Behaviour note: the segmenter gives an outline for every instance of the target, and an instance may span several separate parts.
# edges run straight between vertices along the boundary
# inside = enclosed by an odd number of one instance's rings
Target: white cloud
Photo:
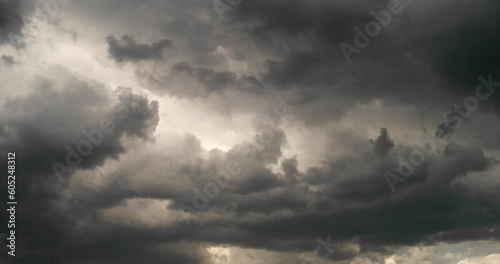
[[[493,254],[483,257],[479,257],[467,258],[458,262],[457,264],[496,264],[500,263],[500,254]]]

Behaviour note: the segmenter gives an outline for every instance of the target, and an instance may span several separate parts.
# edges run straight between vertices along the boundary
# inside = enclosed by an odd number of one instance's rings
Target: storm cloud
[[[473,1],[331,1],[285,0],[225,1],[178,1],[70,1],[52,14],[50,22],[37,19],[41,6],[20,1],[0,1],[0,94],[0,150],[16,152],[18,215],[16,254],[14,259],[2,250],[2,258],[17,263],[272,263],[317,263],[319,257],[329,263],[355,264],[460,263],[483,260],[493,264],[500,249],[499,140],[500,127],[498,50],[500,3],[490,0]],[[216,9],[224,6],[231,19],[221,20]],[[346,43],[360,51],[346,54],[341,47]],[[19,36],[13,45],[6,34],[11,32]],[[5,161],[0,169],[7,170]]]
[[[170,40],[165,39],[155,43],[149,44],[141,44],[137,43],[133,37],[127,35],[123,35],[119,40],[112,36],[108,36],[106,40],[108,44],[108,51],[110,55],[115,61],[120,62],[132,61],[149,60],[157,60],[162,58],[162,54],[163,50],[173,46]]]

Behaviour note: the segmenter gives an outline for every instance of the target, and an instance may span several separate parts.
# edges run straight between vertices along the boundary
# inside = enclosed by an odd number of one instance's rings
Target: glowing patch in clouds
[[[206,249],[211,255],[214,262],[212,263],[219,264],[226,264],[230,263],[231,257],[231,253],[229,249],[224,247],[210,247]]]

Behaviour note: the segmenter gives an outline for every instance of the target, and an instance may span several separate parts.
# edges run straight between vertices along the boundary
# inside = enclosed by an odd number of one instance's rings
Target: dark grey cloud
[[[389,252],[387,246],[415,245],[422,242],[431,244],[449,241],[449,237],[455,237],[453,241],[465,241],[469,238],[467,230],[479,230],[485,225],[496,227],[499,219],[497,203],[500,198],[494,192],[499,186],[492,186],[480,196],[477,187],[460,181],[472,172],[487,172],[493,168],[495,162],[484,155],[483,151],[477,147],[453,144],[448,145],[444,151],[428,157],[405,182],[398,186],[398,192],[392,193],[383,177],[385,170],[397,171],[401,157],[409,160],[414,148],[402,145],[397,146],[388,139],[388,131],[383,130],[371,151],[324,161],[324,165],[310,168],[304,172],[297,170],[294,159],[284,159],[281,163],[283,173],[272,172],[264,168],[267,163],[276,161],[266,159],[260,151],[252,162],[245,163],[244,154],[248,143],[237,146],[225,153],[212,149],[208,160],[201,159],[200,142],[190,136],[183,139],[187,144],[183,151],[198,153],[188,159],[163,165],[163,158],[153,153],[143,158],[149,160],[148,167],[161,166],[169,179],[191,183],[174,186],[158,178],[154,180],[148,176],[151,171],[140,169],[141,159],[137,165],[129,164],[112,178],[97,195],[78,194],[78,200],[95,208],[111,207],[126,199],[137,198],[158,198],[176,201],[167,208],[175,211],[180,203],[192,205],[195,194],[192,190],[193,186],[202,190],[206,183],[213,181],[210,176],[230,161],[238,160],[243,167],[242,174],[230,178],[230,186],[220,189],[220,194],[209,201],[209,206],[193,215],[205,221],[202,227],[193,222],[186,223],[181,219],[169,228],[169,234],[193,242],[201,241],[224,244],[235,244],[245,247],[291,252],[307,251],[314,247],[314,238],[328,233],[338,241],[359,243],[362,252]],[[473,239],[498,239],[497,232],[478,232]],[[349,259],[357,255],[340,250],[330,257],[337,260]],[[280,147],[284,142],[280,136],[268,148],[281,157]],[[137,177],[148,179],[148,183],[135,186],[126,183]],[[209,212],[226,218],[204,218]],[[234,203],[233,209],[228,213],[225,208]],[[478,220],[477,213],[489,212]],[[411,221],[418,221],[418,225],[407,226]],[[288,212],[288,215],[278,216],[279,212]],[[380,157],[381,147],[386,155]],[[263,216],[277,214],[274,218]],[[448,233],[442,238],[439,233]],[[261,218],[253,216],[262,214]]]
[[[92,131],[99,129],[100,120],[107,118],[114,122],[116,129],[104,136],[102,142],[93,150],[94,154],[83,160],[81,166],[85,168],[91,168],[102,164],[107,157],[116,157],[125,150],[120,140],[123,136],[146,139],[150,138],[158,121],[158,106],[156,102],[150,102],[144,97],[132,94],[125,89],[118,89],[118,100],[113,100],[110,95],[105,92],[104,85],[87,80],[61,67],[54,67],[49,71],[53,73],[58,72],[58,77],[52,77],[36,76],[33,80],[32,93],[25,97],[10,98],[5,104],[3,117],[5,129],[8,133],[5,142],[5,149],[9,149],[15,146],[19,151],[23,151],[27,158],[24,162],[30,165],[29,170],[38,171],[55,161],[65,161],[66,151],[66,146],[76,148],[79,141],[85,138],[81,130]]]
[[[381,128],[379,137],[377,139],[371,140],[370,139],[370,143],[373,145],[375,154],[379,156],[383,157],[387,156],[389,150],[393,148],[394,147],[394,143],[393,142],[389,137],[389,136],[388,132],[386,128]]]
[[[218,72],[210,69],[200,68],[195,68],[183,63],[174,65],[172,69],[173,73],[182,73],[187,75],[195,79],[206,87],[209,93],[218,90],[223,89],[232,84],[234,85],[237,79],[236,74],[229,72]]]
[[[20,245],[19,263],[206,263],[205,246],[221,244],[289,253],[300,253],[314,250],[316,238],[328,235],[341,243],[356,243],[361,252],[339,250],[330,255],[331,259],[349,261],[361,254],[378,252],[383,256],[392,255],[397,247],[481,240],[500,241],[500,221],[497,144],[487,150],[483,146],[499,140],[492,135],[479,146],[473,144],[482,134],[476,130],[453,142],[449,136],[457,132],[459,110],[445,111],[454,102],[460,107],[466,96],[474,94],[479,75],[500,81],[498,70],[498,2],[490,0],[472,1],[401,1],[404,8],[360,54],[352,54],[352,63],[347,63],[338,44],[343,42],[354,43],[355,29],[374,19],[370,12],[385,9],[388,1],[311,1],[305,0],[245,1],[234,10],[231,22],[220,21],[210,1],[129,1],[74,3],[75,17],[104,32],[109,57],[117,63],[128,63],[146,91],[188,100],[189,104],[203,102],[231,118],[239,118],[238,113],[255,116],[254,131],[264,132],[243,140],[227,150],[206,149],[196,134],[171,135],[169,150],[158,148],[153,134],[160,121],[159,104],[122,86],[109,93],[108,87],[62,67],[55,67],[35,78],[26,92],[2,100],[0,115],[0,149],[19,151],[21,215],[22,237],[30,238]],[[419,155],[409,138],[405,113],[395,113],[404,107],[416,112],[445,112],[444,121],[432,121],[441,132],[431,136],[443,149],[425,157],[392,193],[384,177],[387,172],[396,173]],[[116,128],[58,183],[51,165],[54,161],[64,163],[68,153],[67,146],[75,148],[83,138],[82,131],[96,129],[104,118],[112,120]],[[216,196],[207,200],[205,209],[187,212],[193,222],[179,217],[183,204],[193,207],[193,200],[215,176],[236,161],[242,168]],[[300,147],[310,143],[314,152],[327,151],[318,164],[301,169],[301,158],[287,142],[303,131],[311,132]],[[0,0],[0,28],[22,33],[22,9],[19,2]],[[268,125],[263,115],[282,105],[297,118],[296,123]],[[498,109],[498,91],[482,103],[479,112],[484,122],[496,121]],[[144,212],[151,203],[162,203],[162,210],[173,215],[159,224],[150,224],[148,220],[161,218]],[[375,128],[392,126],[400,129],[381,129],[378,137],[368,136],[359,129],[369,121],[377,124]],[[83,173],[99,179],[98,190],[76,184]],[[388,112],[381,120],[371,120],[373,105]],[[129,208],[134,200],[144,201],[144,208]],[[136,21],[118,31],[115,26],[131,20]],[[315,137],[324,133],[329,136],[324,142]],[[126,213],[113,211],[123,207],[130,209]],[[139,215],[145,217],[136,222],[130,219]],[[165,59],[166,51],[174,54]],[[4,56],[4,62],[13,58]]]
[[[115,37],[111,35],[106,38],[108,45],[108,50],[109,54],[113,60],[120,63],[130,61],[155,60],[161,60],[163,51],[168,48],[171,48],[173,45],[171,41],[167,39],[164,39],[154,43],[149,44],[137,43],[135,39],[132,36],[124,35],[120,39],[116,39]]]
[[[479,230],[486,222],[493,227],[498,219],[498,208],[495,204],[499,197],[495,195],[485,195],[475,196],[475,187],[462,184],[457,180],[465,176],[467,172],[488,170],[490,162],[480,150],[474,147],[452,145],[444,155],[433,157],[412,175],[394,197],[382,179],[385,170],[397,167],[399,153],[406,157],[411,152],[410,148],[405,147],[383,160],[372,159],[371,153],[357,157],[346,158],[342,161],[329,163],[316,169],[311,168],[305,177],[310,177],[314,174],[321,174],[325,189],[307,194],[308,206],[294,209],[294,216],[283,219],[273,219],[235,224],[247,232],[253,233],[254,241],[243,240],[252,247],[260,247],[277,250],[293,250],[305,236],[312,239],[326,232],[336,239],[342,241],[355,241],[360,244],[362,251],[374,250],[384,252],[383,246],[392,245],[412,245],[422,242],[428,243],[447,242],[448,238],[441,239],[437,234],[444,230],[464,239],[468,237],[468,229]],[[499,239],[495,232],[479,232],[474,239]],[[269,196],[265,199],[277,209],[281,204],[278,197]],[[332,255],[333,259],[343,259],[353,257],[339,252]],[[486,217],[476,221],[470,221],[476,217],[478,212],[489,212]],[[473,204],[473,209],[461,202],[465,200]],[[418,221],[418,225],[407,226],[407,222]],[[264,201],[255,198],[257,204]],[[226,243],[233,240],[221,240]],[[242,214],[241,222],[246,214]]]
[[[1,63],[4,67],[9,67],[15,64],[16,62],[13,56],[7,55],[2,55],[1,57],[0,55]]]
[[[0,45],[8,43],[16,48],[20,48],[24,46],[23,35],[23,28],[25,24],[24,17],[29,15],[33,12],[34,8],[34,3],[31,1],[25,1],[5,0],[0,2]]]
[[[20,34],[24,23],[22,19],[21,15],[19,11],[21,1],[0,1],[0,11],[1,9],[0,16],[0,43],[4,43],[9,41],[9,34]]]
[[[129,89],[121,88],[114,94],[107,93],[104,85],[85,78],[63,67],[57,66],[48,68],[46,74],[37,76],[31,81],[31,90],[25,95],[7,98],[1,105],[1,119],[0,148],[4,151],[17,151],[17,167],[23,167],[22,172],[23,177],[17,177],[16,186],[18,188],[17,199],[25,201],[17,211],[25,216],[19,219],[19,226],[25,226],[20,236],[29,237],[31,241],[18,245],[18,250],[23,252],[17,259],[22,263],[29,263],[35,260],[40,263],[67,263],[71,255],[59,255],[57,248],[72,240],[75,219],[67,214],[77,216],[85,213],[75,206],[70,212],[64,212],[52,202],[63,201],[62,192],[67,186],[70,175],[79,170],[92,169],[102,165],[108,159],[116,159],[127,150],[122,140],[149,140],[158,122],[158,106],[156,102],[150,102],[147,98],[131,93]],[[110,133],[101,132],[102,138],[93,147],[90,155],[85,155],[79,163],[62,174],[62,183],[57,180],[56,173],[51,165],[55,162],[70,167],[66,161],[69,152],[68,147],[76,151],[80,142],[88,139],[82,131],[96,132],[100,127],[100,123],[105,119],[112,123],[115,127]],[[97,257],[100,253],[97,246],[94,250]],[[82,241],[79,248],[84,248],[86,242]],[[111,260],[118,259],[115,255]],[[7,168],[2,164],[2,170]]]
[[[375,19],[371,13],[387,9],[388,1],[375,1],[368,3],[357,1],[324,1],[310,2],[297,0],[293,1],[245,1],[233,10],[234,16],[230,23],[195,19],[185,24],[174,22],[183,18],[177,18],[162,24],[161,30],[182,43],[179,53],[188,58],[138,75],[139,79],[152,80],[144,82],[144,86],[156,93],[195,98],[211,96],[210,91],[245,90],[246,82],[233,82],[239,78],[237,73],[227,68],[227,62],[221,59],[216,47],[224,48],[231,60],[246,63],[249,67],[260,70],[251,76],[259,86],[251,85],[250,91],[260,91],[255,87],[263,87],[268,93],[258,96],[269,99],[268,104],[277,104],[269,95],[276,94],[280,96],[294,95],[284,101],[297,113],[300,120],[311,126],[320,126],[342,119],[345,112],[358,103],[365,103],[375,100],[382,100],[388,104],[406,104],[424,109],[444,110],[455,102],[460,102],[478,86],[477,76],[495,73],[494,61],[479,53],[485,50],[477,47],[481,42],[491,51],[490,45],[494,45],[496,33],[493,29],[497,23],[498,4],[490,0],[475,3],[460,1],[451,7],[447,1],[434,2],[424,1],[417,2],[401,1],[402,13],[391,15],[391,22],[370,43],[361,53],[352,55],[352,63],[348,64],[338,44],[345,42],[352,44],[356,35],[355,26],[364,29],[365,24]],[[197,90],[191,87],[173,88],[171,78],[165,78],[172,70],[203,84],[205,90]],[[481,111],[495,110],[497,93],[481,105]],[[474,71],[464,70],[453,75],[454,68],[473,64]],[[441,15],[447,12],[455,14],[452,18],[445,18]],[[234,96],[234,100],[248,98],[246,94]],[[460,81],[460,75],[469,79],[468,85]],[[466,52],[468,56],[459,56],[459,52]],[[463,65],[452,60],[463,60]],[[206,39],[200,43],[199,36]]]
[[[176,161],[165,163],[165,156],[154,152],[137,156],[122,164],[120,169],[111,174],[97,192],[83,187],[73,190],[71,199],[62,199],[58,194],[60,190],[50,185],[50,181],[32,178],[28,186],[36,182],[43,189],[29,192],[29,197],[37,197],[36,201],[24,203],[30,210],[24,213],[26,220],[39,215],[31,206],[45,204],[43,211],[50,212],[25,231],[27,235],[34,238],[30,243],[37,251],[21,248],[27,253],[21,260],[27,262],[36,259],[41,263],[83,263],[100,263],[121,261],[132,263],[139,259],[153,263],[166,260],[187,263],[204,263],[195,247],[192,252],[173,253],[170,246],[181,240],[193,243],[208,242],[288,252],[308,251],[315,247],[315,238],[328,233],[338,241],[359,243],[362,252],[387,252],[386,246],[471,240],[470,231],[474,233],[474,239],[498,239],[498,232],[473,232],[486,226],[496,227],[499,220],[497,186],[491,186],[487,192],[477,195],[477,187],[459,182],[471,172],[484,172],[490,169],[494,162],[485,156],[481,149],[472,146],[448,145],[444,152],[430,157],[400,186],[396,194],[391,193],[383,178],[384,170],[397,170],[400,155],[408,159],[413,149],[406,146],[393,147],[394,143],[389,139],[387,130],[382,129],[379,137],[372,142],[372,151],[325,161],[323,165],[302,172],[297,169],[298,162],[292,158],[281,161],[282,173],[269,170],[266,165],[277,163],[287,139],[282,131],[275,129],[273,140],[268,143],[264,151],[255,151],[255,157],[249,160],[249,147],[260,145],[259,135],[253,140],[236,146],[227,152],[211,150],[207,159],[202,157],[201,142],[190,134],[179,139],[177,151],[185,154],[168,157]],[[191,205],[194,194],[192,187],[203,189],[204,184],[211,181],[211,175],[231,161],[239,161],[243,168],[242,173],[232,178],[228,187],[220,190],[220,194],[210,201],[210,205],[199,213],[198,218],[210,213],[226,218],[205,218],[203,226],[178,219],[172,224],[161,227],[127,226],[105,221],[98,211],[125,203],[128,199],[141,198],[168,199],[174,202],[168,209],[177,210],[179,202]],[[147,137],[143,130],[136,127],[149,127],[148,123],[131,121],[130,125],[124,125],[122,135]],[[145,109],[148,105],[144,98],[135,95],[122,93],[119,101]],[[92,100],[79,103],[86,105],[106,105],[108,98],[81,86]],[[357,255],[351,252],[338,251],[331,255],[332,260],[349,260]],[[26,149],[19,149],[27,155],[18,161],[27,164],[31,159],[42,160]],[[63,102],[73,102],[76,90],[71,90],[61,95]],[[44,161],[39,166],[31,165],[33,175],[48,174],[43,169]],[[138,120],[147,120],[151,115],[138,112]],[[50,203],[58,200],[68,204],[61,208]],[[78,219],[85,219],[86,225],[76,225]],[[16,101],[9,109],[29,99]],[[407,226],[411,221],[418,221],[418,225]],[[47,92],[48,98],[59,98]],[[158,245],[165,245],[165,249],[159,250]],[[231,211],[227,211],[228,205],[233,205]],[[315,190],[311,186],[324,187]],[[280,217],[279,212],[288,212]],[[478,211],[483,216],[477,219]],[[272,218],[264,216],[278,214]],[[33,144],[33,139],[25,144]]]
[[[363,28],[366,23],[374,19],[370,11],[379,11],[387,8],[387,1],[378,1],[369,3],[340,1],[334,3],[325,1],[311,3],[306,1],[281,2],[252,1],[244,4],[238,11],[238,22],[247,26],[250,38],[258,45],[275,50],[269,54],[279,59],[269,59],[263,79],[272,84],[278,89],[289,89],[299,86],[301,91],[334,101],[339,96],[348,101],[344,108],[355,102],[361,102],[375,98],[407,103],[419,106],[445,109],[449,105],[467,95],[474,94],[474,90],[478,84],[477,76],[498,73],[496,52],[493,47],[498,41],[498,32],[493,30],[498,24],[499,5],[494,1],[482,1],[478,2],[460,1],[451,6],[447,1],[434,2],[424,1],[417,2],[400,1],[404,9],[399,15],[393,15],[390,24],[380,32],[360,54],[354,54],[351,65],[347,63],[339,47],[339,43],[346,42],[352,44],[356,33],[353,29],[357,26]],[[497,94],[480,108],[495,107]],[[456,14],[451,18],[442,18],[445,12]],[[275,41],[279,38],[289,38],[291,42]],[[428,69],[436,70],[431,73]]]

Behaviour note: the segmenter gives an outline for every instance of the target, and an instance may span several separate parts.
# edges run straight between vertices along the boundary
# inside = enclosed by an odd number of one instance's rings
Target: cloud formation
[[[148,44],[141,44],[137,43],[133,37],[127,35],[123,35],[119,40],[111,35],[106,38],[108,45],[108,51],[112,59],[120,63],[130,61],[153,60],[161,60],[164,49],[172,47],[172,44],[170,40],[166,39],[154,43]]]
[[[67,3],[51,22],[25,32],[25,22],[32,18],[34,8],[22,1],[0,1],[0,45],[9,43],[6,33],[13,32],[22,37],[14,47],[2,45],[0,81],[0,150],[18,152],[19,241],[17,261],[21,263],[229,263],[302,263],[320,251],[332,263],[469,263],[495,261],[496,255],[481,246],[479,251],[462,249],[463,244],[487,241],[498,246],[500,236],[499,123],[497,46],[500,4],[493,0],[467,1],[311,1],[305,0],[243,1],[232,9],[232,19],[221,21],[210,1],[111,0]],[[363,40],[361,30],[392,3],[402,7],[360,53],[353,53],[349,64],[339,45]],[[316,250],[319,238],[329,237],[339,245],[335,250]],[[383,175],[397,175],[394,193]],[[76,39],[61,32],[76,32]],[[29,37],[30,45],[20,46]]]

